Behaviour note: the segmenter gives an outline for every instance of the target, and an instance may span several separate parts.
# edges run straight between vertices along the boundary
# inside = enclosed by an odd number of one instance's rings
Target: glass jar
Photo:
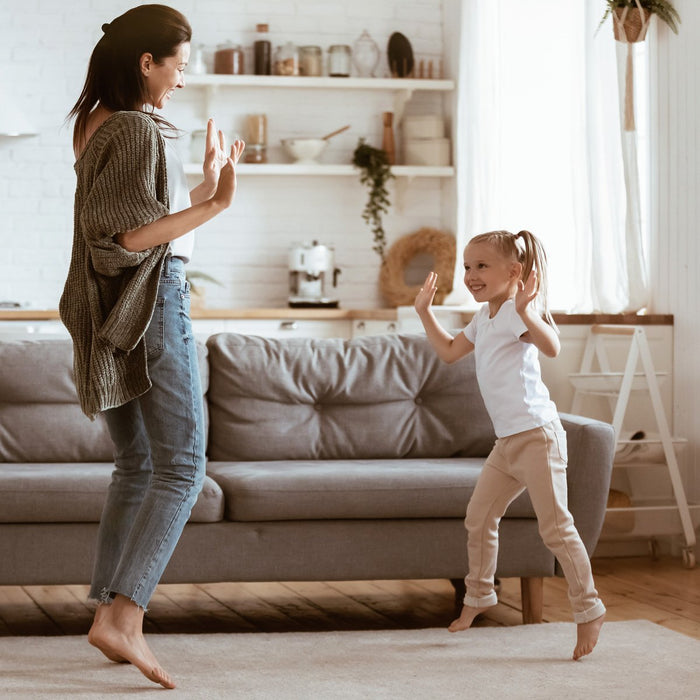
[[[246,144],[244,152],[244,163],[267,163],[267,146],[262,144]]]
[[[352,54],[351,47],[347,45],[331,45],[328,51],[329,61],[329,68],[328,72],[331,77],[349,77],[351,70],[351,56]]]
[[[354,43],[352,49],[352,59],[357,71],[358,75],[362,77],[374,77],[374,72],[379,62],[380,56],[380,50],[377,44],[365,29],[360,36]]]
[[[204,45],[198,44],[193,51],[191,59],[188,68],[188,72],[191,74],[204,74],[207,72],[207,68],[204,54],[205,54]]]
[[[299,50],[299,74],[303,76],[321,76],[323,72],[322,67],[322,49],[318,46],[301,46]]]
[[[291,42],[287,42],[276,49],[274,57],[273,68],[273,74],[284,76],[299,76],[299,53],[297,47]]]
[[[247,126],[246,143],[252,145],[267,145],[267,118],[265,114],[249,114],[247,118]]]
[[[271,44],[268,37],[268,24],[256,24],[256,39],[253,46],[254,56],[254,75],[271,75]]]
[[[218,45],[214,55],[214,74],[244,74],[244,56],[242,48],[238,44],[227,43]]]

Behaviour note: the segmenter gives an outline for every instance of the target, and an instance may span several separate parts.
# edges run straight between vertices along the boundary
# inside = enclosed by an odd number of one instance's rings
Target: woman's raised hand
[[[217,187],[220,175],[222,170],[226,164],[229,157],[226,146],[226,139],[224,134],[221,130],[217,131],[215,124],[214,119],[210,118],[207,123],[207,131],[204,158],[203,167],[203,174],[205,183],[210,187],[210,191],[214,191]],[[236,151],[240,158],[241,147],[240,152]],[[230,156],[233,157],[233,149]],[[234,144],[239,143],[238,139]],[[237,157],[233,162],[237,162]]]
[[[437,273],[431,271],[428,275],[422,287],[416,297],[414,303],[414,307],[419,314],[423,313],[429,309],[433,301],[435,295],[438,288],[437,283],[438,276]]]
[[[229,207],[233,200],[235,194],[237,182],[236,179],[235,166],[239,159],[245,147],[245,143],[241,140],[235,140],[230,149],[230,155],[226,158],[225,162],[218,175],[218,181],[215,193],[213,199],[224,208]]]

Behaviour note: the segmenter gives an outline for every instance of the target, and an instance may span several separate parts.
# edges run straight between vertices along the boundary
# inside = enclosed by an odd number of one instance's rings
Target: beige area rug
[[[440,700],[450,698],[516,700],[633,699],[683,700],[700,697],[700,642],[645,621],[607,623],[594,654],[578,662],[569,661],[575,637],[575,625],[560,623],[500,628],[477,628],[454,635],[442,629],[387,631],[185,635],[151,635],[148,640],[166,668],[175,675],[179,688],[167,692],[149,682],[132,666],[109,663],[81,637],[0,637],[0,698],[41,698],[128,698],[164,693],[170,698],[335,700],[352,699]]]

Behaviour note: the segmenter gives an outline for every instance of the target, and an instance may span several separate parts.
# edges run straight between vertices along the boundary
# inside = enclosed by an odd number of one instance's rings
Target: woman
[[[61,317],[73,338],[75,379],[81,407],[90,418],[103,411],[115,449],[115,467],[100,525],[90,598],[99,602],[88,640],[112,660],[134,663],[149,679],[169,689],[175,685],[146,644],[143,634],[143,615],[175,547],[202,486],[205,468],[205,433],[197,352],[189,317],[189,286],[183,273],[194,243],[194,229],[230,207],[236,188],[235,165],[245,145],[237,140],[226,155],[223,135],[208,123],[203,182],[188,194],[184,171],[168,138],[175,129],[153,110],[164,108],[177,89],[185,86],[183,72],[189,59],[191,28],[183,14],[163,5],[146,5],[133,8],[102,27],[104,34],[93,50],[83,91],[68,117],[75,118],[73,141],[77,179],[72,260],[60,304]]]

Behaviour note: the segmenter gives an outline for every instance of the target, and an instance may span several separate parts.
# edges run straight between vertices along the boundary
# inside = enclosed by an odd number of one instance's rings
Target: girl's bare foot
[[[144,610],[124,596],[117,595],[111,605],[99,606],[105,609],[95,619],[88,636],[88,641],[110,659],[130,663],[137,667],[148,679],[168,689],[175,688],[175,683],[160,665],[148,646],[142,632]]]
[[[456,619],[448,626],[448,630],[452,633],[468,629],[472,624],[475,618],[480,614],[481,614],[491,606],[481,608],[471,607],[464,604],[460,616]]]
[[[600,631],[604,621],[605,613],[597,618],[589,622],[577,624],[577,642],[573,654],[573,660],[577,660],[586,655],[591,653],[596,645]]]

